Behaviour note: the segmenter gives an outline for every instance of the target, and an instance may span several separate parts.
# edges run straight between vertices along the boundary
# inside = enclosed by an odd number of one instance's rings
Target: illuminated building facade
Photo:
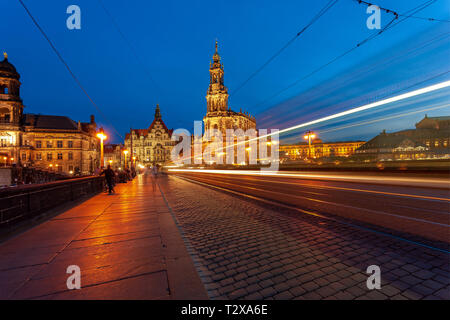
[[[124,148],[123,144],[106,144],[104,147],[104,157],[105,165],[111,165],[111,168],[116,169],[122,168],[124,166],[123,161],[124,161],[123,152]]]
[[[280,158],[287,160],[304,160],[313,158],[342,157],[348,157],[354,154],[356,150],[366,142],[362,141],[356,141],[334,142],[325,143],[318,139],[312,140],[311,146],[306,142],[302,142],[298,144],[286,145],[280,145],[279,150]]]
[[[173,129],[169,130],[163,121],[162,118],[159,105],[156,106],[154,119],[148,129],[133,129],[125,136],[125,149],[132,151],[128,155],[127,164],[134,159],[131,158],[136,157],[135,162],[137,164],[147,165],[152,164],[163,164],[169,162],[171,158],[171,151],[176,142],[171,140]]]
[[[23,113],[24,106],[20,97],[20,76],[15,67],[9,62],[6,53],[4,60],[0,62],[0,160],[2,164],[23,166],[69,174],[80,174],[84,175],[93,173],[99,164],[99,142],[96,136],[97,127],[93,115],[89,123],[75,122],[67,117],[62,116],[27,114]]]
[[[385,130],[362,146],[356,152],[357,156],[362,159],[373,160],[409,160],[432,159],[446,159],[450,158],[450,149],[449,145],[450,135],[450,116],[432,117],[425,116],[423,119],[415,125],[416,129],[410,129],[386,134]]]
[[[226,129],[242,129],[244,132],[249,129],[256,129],[256,122],[254,117],[245,112],[236,112],[230,109],[228,105],[228,97],[229,97],[227,88],[224,84],[224,70],[220,55],[219,56],[217,42],[216,40],[215,51],[212,61],[210,63],[210,83],[208,88],[206,97],[207,103],[207,113],[203,120],[204,122],[205,130],[214,129],[218,129],[224,136],[226,133]]]

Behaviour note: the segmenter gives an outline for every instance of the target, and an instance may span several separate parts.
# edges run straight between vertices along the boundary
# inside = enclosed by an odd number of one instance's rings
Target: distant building
[[[356,150],[366,142],[362,141],[355,141],[333,142],[324,143],[319,139],[317,139],[312,141],[310,149],[308,142],[301,142],[297,144],[287,145],[279,145],[279,154],[281,159],[288,160],[304,160],[312,158],[341,157],[348,157],[354,154]]]
[[[125,141],[125,148],[130,151],[127,157],[127,162],[129,165],[133,157],[136,157],[135,163],[144,165],[155,164],[163,164],[171,160],[171,151],[176,142],[171,140],[173,129],[169,130],[162,119],[159,105],[156,106],[154,119],[148,129],[131,129],[130,133],[126,134]]]
[[[33,114],[23,114],[24,106],[20,97],[20,76],[16,69],[8,60],[6,53],[4,60],[0,62],[0,160],[1,164],[22,166],[68,174],[91,174],[99,165],[99,142],[96,136],[97,127],[93,115],[91,121],[87,123],[76,122],[64,116],[60,116]]]
[[[106,166],[110,164],[113,169],[118,169],[124,166],[124,162],[123,164],[124,159],[123,155],[124,145],[122,144],[105,144],[104,147],[104,161]]]
[[[244,132],[249,129],[256,129],[256,122],[254,117],[245,112],[236,112],[230,109],[228,105],[228,93],[227,88],[224,84],[224,69],[222,64],[220,55],[218,53],[217,40],[213,57],[212,62],[210,62],[210,83],[208,88],[206,97],[207,103],[207,113],[203,120],[204,122],[205,130],[214,129],[218,129],[224,136],[227,129],[242,129]]]
[[[436,159],[450,158],[450,149],[449,145],[450,133],[450,116],[434,117],[429,117],[425,116],[423,119],[415,125],[415,129],[404,130],[387,134],[385,130],[362,146],[356,152],[358,157],[370,160],[395,160]]]

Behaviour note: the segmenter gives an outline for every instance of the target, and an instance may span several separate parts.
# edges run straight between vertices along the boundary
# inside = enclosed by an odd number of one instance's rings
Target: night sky
[[[115,135],[111,125],[124,136],[130,128],[147,128],[152,121],[156,102],[160,104],[163,119],[169,128],[192,128],[194,120],[201,120],[206,112],[206,91],[209,80],[209,62],[214,52],[214,42],[217,37],[225,71],[225,85],[229,88],[231,108],[237,111],[241,108],[257,116],[258,127],[279,129],[344,110],[387,96],[450,79],[450,74],[438,75],[450,69],[449,23],[410,18],[363,45],[346,56],[271,100],[263,102],[269,97],[354,46],[360,41],[377,32],[366,27],[366,7],[352,0],[341,0],[260,73],[233,96],[233,91],[253,72],[297,33],[328,1],[273,1],[267,0],[225,1],[129,1],[101,0],[110,15],[105,12],[98,0],[56,1],[23,0],[95,102],[110,119],[111,124],[101,116],[76,84],[17,0],[0,1],[0,50],[5,51],[21,75],[21,93],[26,112],[68,116],[76,121],[88,121],[90,113],[96,115],[97,122],[110,133],[111,141],[119,142],[121,138]],[[310,128],[322,133],[323,140],[366,139],[383,129],[394,130],[411,127],[425,115],[450,115],[449,107],[414,113],[418,110],[442,107],[449,101],[450,90],[433,94],[321,127]],[[450,0],[438,0],[415,16],[448,20],[450,16]],[[76,3],[81,9],[81,30],[68,30],[66,26],[66,7]],[[399,1],[377,1],[378,5],[403,13],[425,2],[421,0]],[[394,119],[348,128],[349,124],[385,118],[396,115]],[[392,15],[382,12],[382,26],[389,22]],[[111,16],[124,34],[125,41],[114,26]],[[298,140],[298,136],[291,136],[291,141]]]

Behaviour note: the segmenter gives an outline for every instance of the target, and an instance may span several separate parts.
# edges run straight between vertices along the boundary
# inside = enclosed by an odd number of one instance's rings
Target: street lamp
[[[127,150],[125,150],[123,151],[124,155],[124,167],[126,170],[127,166],[127,155],[129,151]]]
[[[308,157],[311,158],[311,143],[312,139],[313,139],[317,136],[311,131],[307,131],[305,134],[304,139],[307,140],[308,140]]]
[[[133,156],[132,159],[133,160],[132,163],[132,168],[135,168],[136,166],[136,156]]]
[[[97,138],[101,139],[100,140],[100,158],[101,167],[104,167],[104,154],[103,141],[107,139],[107,137],[104,133],[102,128],[101,131],[97,134]]]

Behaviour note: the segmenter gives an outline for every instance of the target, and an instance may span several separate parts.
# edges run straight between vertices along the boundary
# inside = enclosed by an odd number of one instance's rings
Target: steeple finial
[[[220,62],[220,57],[218,53],[218,41],[216,38],[215,45],[215,52],[213,56],[213,62],[216,63]]]
[[[155,114],[155,119],[161,119],[161,114],[159,104],[156,105]]]
[[[6,61],[8,57],[8,54],[5,52],[3,52],[4,58]],[[217,49],[217,44],[216,47]]]

